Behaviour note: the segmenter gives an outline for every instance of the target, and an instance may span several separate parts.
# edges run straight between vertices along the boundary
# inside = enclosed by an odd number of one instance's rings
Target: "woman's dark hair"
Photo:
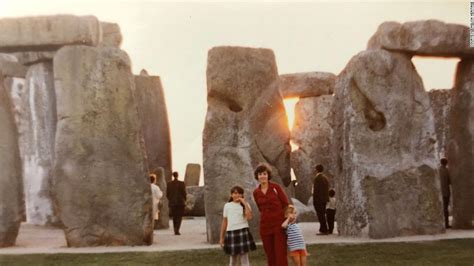
[[[330,189],[328,193],[329,197],[334,197],[335,195],[335,190],[334,189]]]
[[[271,167],[269,164],[265,163],[259,163],[256,168],[254,172],[254,177],[258,182],[258,174],[260,173],[267,172],[268,176],[268,180],[271,180],[272,176]]]
[[[244,193],[244,189],[242,187],[238,186],[235,186],[231,188],[230,192],[231,194],[235,192],[236,192],[242,195],[243,197]],[[245,215],[245,205],[242,203],[239,204],[242,206],[244,215]],[[233,200],[232,196],[231,196],[228,201],[228,202],[232,202]]]
[[[156,175],[155,174],[151,174],[149,175],[150,179],[150,182],[153,183],[156,181]]]

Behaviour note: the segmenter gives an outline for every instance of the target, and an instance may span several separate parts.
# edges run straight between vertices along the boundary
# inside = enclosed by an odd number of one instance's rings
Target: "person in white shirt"
[[[249,265],[248,252],[256,249],[256,246],[250,231],[249,228],[248,220],[252,219],[252,211],[250,206],[244,197],[244,189],[239,186],[234,186],[231,190],[231,196],[228,202],[224,205],[223,214],[223,219],[221,227],[220,241],[219,242],[225,253],[230,255],[230,265],[237,265],[238,260],[240,259],[241,265]]]
[[[336,204],[335,191],[334,189],[330,189],[328,193],[329,199],[329,201],[326,207],[326,212],[328,227],[328,233],[331,234],[333,233],[334,225],[336,210]]]
[[[159,217],[159,212],[158,205],[160,200],[163,196],[163,193],[159,187],[159,186],[156,185],[157,178],[155,174],[150,174],[151,189],[152,193],[152,198],[153,206],[152,215],[154,220],[154,224],[156,224]]]

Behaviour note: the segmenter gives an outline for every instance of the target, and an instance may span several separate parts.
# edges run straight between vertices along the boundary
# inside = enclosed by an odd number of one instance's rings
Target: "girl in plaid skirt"
[[[230,265],[237,265],[237,263],[240,259],[241,265],[249,265],[248,252],[256,249],[256,246],[252,236],[249,230],[248,220],[252,219],[252,211],[250,206],[244,198],[244,189],[239,186],[235,186],[230,190],[231,196],[229,200],[224,206],[223,213],[223,218],[219,243],[223,247],[226,254],[230,255]]]

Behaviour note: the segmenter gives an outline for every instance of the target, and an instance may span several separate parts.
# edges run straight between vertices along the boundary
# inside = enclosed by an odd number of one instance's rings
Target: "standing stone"
[[[154,227],[156,228],[154,229],[165,229],[169,228],[169,214],[170,214],[169,210],[168,201],[166,193],[167,189],[167,183],[165,177],[165,173],[164,168],[160,167],[159,167],[152,171],[157,177],[157,184],[160,188],[163,193],[163,196],[160,201],[159,213],[159,217],[158,222]]]
[[[329,120],[329,115],[334,96],[330,95],[324,95],[326,96],[301,98],[296,105],[295,110],[295,121],[291,135],[291,140],[299,147],[291,153],[291,165],[294,171],[298,184],[295,188],[295,197],[300,201],[306,203],[312,194],[313,182],[315,175],[314,167],[318,164],[322,164],[325,169],[325,173],[328,177],[331,185],[333,182],[334,164],[332,161],[333,157],[330,142],[333,134],[332,129],[328,122]]]
[[[450,135],[448,145],[448,166],[450,173],[452,186],[453,218],[453,228],[473,229],[474,215],[474,162],[474,64],[473,60],[463,59],[457,66],[455,85],[451,95],[452,104],[449,119]]]
[[[439,89],[437,90],[431,90],[428,92],[430,99],[431,107],[433,110],[435,126],[435,130],[437,139],[437,153],[439,158],[447,157],[447,145],[449,133],[449,116],[451,101],[451,89]]]
[[[201,167],[199,164],[194,164],[190,163],[186,165],[185,177],[184,180],[186,186],[199,186],[199,181],[200,177]]]
[[[171,139],[170,135],[166,104],[161,80],[159,76],[149,76],[145,70],[142,70],[140,75],[135,77],[135,87],[134,94],[137,104],[141,125],[141,130],[143,135],[147,157],[147,162],[149,171],[156,174],[158,179],[157,184],[164,194],[161,200],[161,205],[158,223],[154,227],[160,229],[169,228],[169,213],[168,202],[166,192],[166,183],[171,180],[171,169],[172,165],[171,148]]]
[[[138,112],[140,117],[141,127],[143,134],[148,162],[148,167],[152,173],[157,167],[163,167],[165,172],[165,178],[167,182],[171,180],[172,157],[171,156],[171,142],[166,103],[160,77],[156,76],[148,76],[147,72],[143,70],[140,76],[135,76],[135,88],[134,93],[138,107]]]
[[[3,84],[4,83],[2,69],[0,69],[0,160],[0,241],[0,247],[5,247],[14,245],[17,237],[22,217],[23,204],[22,202],[21,161],[19,152],[17,132],[9,96]]]
[[[184,212],[184,216],[205,216],[205,215],[204,192],[205,188],[204,186],[187,186],[186,189],[187,194],[185,211]]]
[[[4,76],[11,77],[20,77],[24,78],[26,75],[27,69],[28,68],[17,62],[7,60],[0,58],[0,68]]]
[[[133,94],[135,84],[128,55],[117,48],[95,48],[84,46],[67,46],[58,51],[54,59],[54,70],[58,120],[56,134],[54,176],[54,200],[64,227],[68,246],[73,247],[105,245],[148,245],[153,242],[152,199],[143,141],[137,107]]]
[[[270,49],[258,49],[238,47],[217,47],[210,50],[208,54],[207,79],[208,101],[208,107],[203,135],[203,148],[205,192],[205,204],[207,224],[207,236],[209,242],[216,243],[219,239],[220,226],[222,219],[222,208],[229,198],[231,186],[238,185],[243,187],[248,201],[253,205],[252,195],[257,183],[254,177],[254,169],[259,162],[266,162],[272,165],[273,177],[272,181],[287,185],[291,182],[290,171],[290,155],[289,134],[286,115],[281,94],[278,90],[278,74],[274,54]],[[254,211],[255,216],[250,223],[251,231],[257,236],[257,228],[259,220],[258,211]]]
[[[338,229],[342,235],[358,236],[368,234],[372,238],[383,238],[407,235],[440,233],[444,231],[440,186],[437,173],[438,161],[435,152],[436,139],[432,112],[428,95],[424,90],[422,81],[410,60],[410,56],[379,50],[368,50],[360,53],[351,59],[336,81],[336,91],[332,114],[335,118],[334,126],[335,142],[334,148],[338,155],[337,161],[336,188],[338,198],[337,215]]]
[[[102,30],[102,38],[101,42],[98,46],[105,47],[113,47],[120,48],[122,41],[122,36],[120,28],[118,24],[116,23],[102,22],[100,23]]]
[[[377,31],[371,38],[368,43],[368,49],[384,49],[392,51],[405,52],[412,55],[430,56],[461,57],[465,56],[470,57],[474,57],[474,48],[469,47],[469,28],[463,25],[447,23],[436,20],[426,20],[422,21],[414,21],[401,24],[397,22],[387,22],[383,23],[378,27]]]
[[[333,94],[336,76],[332,73],[320,72],[310,72],[306,73],[285,74],[279,76],[279,88],[284,98],[299,97],[301,98],[306,97],[317,97],[322,95]]]
[[[26,77],[26,84],[25,99],[27,100],[25,109],[30,114],[25,116],[27,120],[19,123],[26,125],[26,128],[22,129],[22,155],[27,222],[32,224],[41,225],[52,225],[60,223],[58,217],[54,214],[51,194],[53,158],[57,117],[56,116],[56,99],[54,87],[54,83],[53,66],[52,62],[35,64],[29,68]]]

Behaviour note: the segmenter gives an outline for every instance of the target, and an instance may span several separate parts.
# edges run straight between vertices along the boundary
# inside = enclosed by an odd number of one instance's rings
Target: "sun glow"
[[[296,104],[299,100],[299,98],[287,98],[289,99],[284,99],[284,103],[285,109],[287,115],[288,125],[289,130],[292,131],[294,123],[295,117],[295,108]]]

